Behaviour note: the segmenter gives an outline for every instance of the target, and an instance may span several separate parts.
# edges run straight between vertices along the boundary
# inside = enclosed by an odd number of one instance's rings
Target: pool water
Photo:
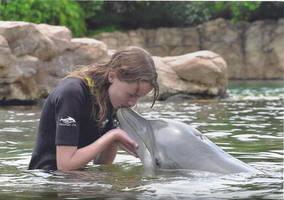
[[[144,117],[174,119],[188,124],[198,129],[212,141],[227,152],[264,173],[260,174],[252,174],[246,173],[223,175],[199,171],[181,170],[163,170],[150,174],[145,171],[139,159],[133,157],[120,150],[113,165],[95,166],[90,163],[85,170],[68,172],[47,172],[39,170],[29,171],[27,168],[31,155],[37,131],[40,116],[41,108],[34,106],[0,107],[0,199],[118,199],[261,199],[283,199],[283,146],[284,90],[282,81],[235,81],[230,82],[227,99],[219,100],[200,100],[171,103],[159,102],[151,109],[151,103],[141,103],[136,108]]]

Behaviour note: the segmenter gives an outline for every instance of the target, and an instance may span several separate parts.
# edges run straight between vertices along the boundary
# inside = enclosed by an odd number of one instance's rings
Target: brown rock
[[[242,48],[242,40],[240,31],[237,29],[227,21],[223,19],[217,19],[203,24],[198,27],[200,34],[201,46],[201,50],[209,50],[215,52],[223,57],[227,61],[228,67],[228,78],[243,78],[245,75],[245,60]]]
[[[67,75],[67,73],[73,70],[77,67],[81,65],[87,65],[96,62],[102,61],[108,57],[107,52],[107,48],[105,44],[101,42],[94,39],[84,38],[78,38],[76,39],[72,39],[70,43],[73,47],[72,51],[69,50],[64,52],[57,56],[53,57],[50,61],[42,63],[44,70],[50,75],[58,78],[62,78]]]
[[[109,56],[106,45],[102,42],[86,38],[72,39],[70,30],[64,27],[58,26],[52,26],[43,24],[37,25],[32,23],[20,22],[1,22],[0,23],[0,102],[15,101],[32,101],[46,96],[59,82],[67,73],[79,65],[85,65],[104,60]]]
[[[181,92],[187,89],[187,86],[185,82],[179,78],[175,72],[170,66],[165,64],[160,57],[153,57],[158,75],[158,80],[160,92],[160,99],[162,99],[163,100],[168,98],[168,97]]]
[[[181,79],[188,81],[188,82],[197,84],[198,86],[202,86],[206,88],[206,91],[202,90],[201,92],[205,93],[206,95],[219,96],[225,96],[227,87],[227,65],[224,59],[217,54],[210,51],[199,51],[197,52],[188,54],[180,56],[172,57],[166,57],[162,59],[163,62],[171,67]]]
[[[75,64],[89,64],[95,62],[99,62],[106,59],[107,57],[107,46],[102,42],[94,39],[88,38],[79,38],[75,39],[72,39],[71,41],[74,45],[76,48],[76,49],[73,54],[78,56],[76,60]]]
[[[147,30],[139,29],[126,32],[120,32],[116,31],[111,33],[104,33],[94,36],[95,39],[102,41],[107,44],[108,48],[117,49],[132,45],[141,47],[146,49],[154,55],[163,56],[170,56],[179,55],[199,50],[199,36],[196,28],[159,28],[155,30]]]
[[[243,21],[233,24],[226,20],[222,19],[216,19],[200,25],[196,27],[180,28],[161,28],[149,30],[139,29],[121,33],[122,32],[104,33],[94,37],[104,42],[112,49],[117,49],[126,46],[133,45],[137,45],[146,49],[156,56],[173,56],[182,55],[201,50],[209,50],[217,53],[223,57],[228,64],[228,79],[284,79],[284,67],[283,48],[283,40],[284,18],[277,21],[263,21],[255,22],[251,24]]]
[[[13,82],[19,78],[20,75],[21,77],[21,73],[17,65],[16,58],[12,53],[10,49],[7,41],[4,37],[0,35],[0,83],[9,83]]]
[[[247,66],[247,70],[245,78],[250,79],[275,79],[280,77],[284,78],[284,61],[283,57],[284,53],[284,19],[277,22],[271,21],[257,21],[250,25],[246,33],[245,48],[246,62]]]
[[[72,34],[70,30],[67,28],[63,26],[56,26],[44,24],[39,24],[38,26],[37,24],[37,29],[43,34],[52,40],[55,45],[55,55],[58,55],[62,53],[67,50],[71,50],[74,49],[74,48],[70,42],[72,38]]]
[[[8,41],[10,49],[15,56],[31,55],[37,57],[42,60],[46,60],[50,58],[56,54],[54,44],[52,40],[47,36],[40,32],[36,25],[32,23],[22,22],[18,22],[0,21],[0,34]]]

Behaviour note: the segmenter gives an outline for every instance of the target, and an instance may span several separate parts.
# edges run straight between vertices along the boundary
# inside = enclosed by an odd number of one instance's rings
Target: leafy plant
[[[61,25],[66,26],[72,31],[74,36],[81,36],[86,34],[85,14],[83,10],[77,1],[60,0],[56,1],[36,0],[0,0],[0,20],[7,20],[24,21],[36,23],[44,23],[54,25]]]
[[[214,5],[215,11],[215,13],[217,16],[221,14],[226,12],[229,13],[229,17],[232,23],[234,23],[241,20],[249,21],[253,13],[261,4],[261,2],[257,1],[253,1],[249,2],[245,1],[232,1],[228,2],[215,2],[215,7]]]
[[[148,28],[167,27],[178,27],[193,26],[220,17],[230,19],[232,23],[241,20],[249,20],[254,12],[262,2],[240,2],[236,1],[226,2],[219,1],[215,2],[197,1],[168,1],[164,2],[154,1],[117,1],[113,2],[105,1],[93,17],[90,17],[87,22],[88,24],[88,28],[93,30],[100,29],[104,29],[104,27],[116,27],[124,29]]]
[[[109,32],[117,30],[124,30],[142,28],[150,29],[160,27],[182,27],[193,26],[221,17],[229,20],[233,23],[242,20],[249,21],[265,19],[278,19],[284,17],[284,2],[241,1],[138,1],[121,1],[83,0],[0,0],[0,20],[14,20],[67,26],[75,37],[96,34],[102,32]]]

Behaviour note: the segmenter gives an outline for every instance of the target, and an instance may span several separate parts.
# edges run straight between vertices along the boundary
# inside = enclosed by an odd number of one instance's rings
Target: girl
[[[37,138],[31,160],[29,165],[29,169],[61,170],[70,170],[82,168],[92,160],[97,164],[108,164],[113,162],[117,151],[118,146],[133,155],[137,157],[135,150],[139,145],[122,130],[115,127],[114,119],[116,110],[121,107],[131,107],[135,105],[139,97],[144,96],[153,90],[153,106],[158,96],[158,91],[157,74],[152,57],[143,49],[136,47],[129,47],[119,51],[112,56],[109,62],[99,65],[91,65],[74,72],[67,76],[50,94],[46,100],[42,110]]]

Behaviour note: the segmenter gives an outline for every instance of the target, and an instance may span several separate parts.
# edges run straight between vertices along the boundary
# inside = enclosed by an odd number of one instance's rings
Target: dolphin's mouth
[[[135,134],[137,136],[142,140],[145,145],[145,142],[142,137],[138,134],[136,130],[138,129],[136,128],[131,124],[133,123],[129,123],[129,122],[128,118],[124,116],[122,108],[121,108],[117,111],[117,115],[119,122],[119,124],[122,124],[120,119],[122,119],[127,126],[130,127],[130,128]]]
[[[132,120],[128,120],[131,118],[129,117],[127,117],[127,112],[134,112],[136,115],[136,113],[129,108],[120,108],[117,112],[117,117],[120,125],[124,124],[125,126],[126,124],[127,128],[131,130],[131,133],[135,134],[135,135],[145,146],[148,152],[150,152],[150,149],[147,143],[143,137],[137,132],[138,128],[134,126],[135,122],[129,122]],[[126,133],[129,135],[129,134],[131,135],[130,133]],[[131,115],[130,113],[129,115]],[[136,142],[138,142],[137,140]],[[139,147],[138,148],[139,150]]]

